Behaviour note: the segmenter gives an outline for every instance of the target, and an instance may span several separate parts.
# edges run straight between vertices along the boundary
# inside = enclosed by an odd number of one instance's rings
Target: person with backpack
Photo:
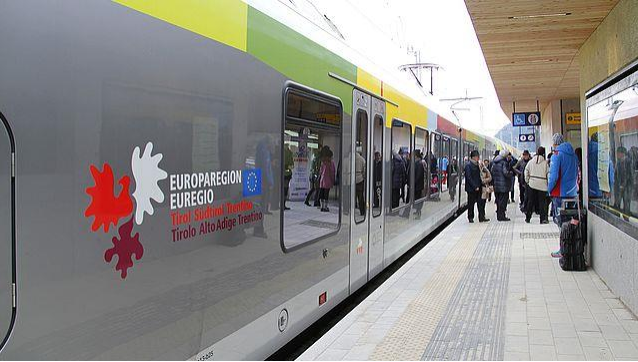
[[[492,163],[490,172],[491,172],[493,181],[496,198],[497,214],[497,221],[510,221],[511,219],[506,216],[509,193],[512,185],[513,172],[510,166],[510,162],[507,158],[508,152],[503,150],[502,150]]]
[[[577,198],[578,194],[578,161],[574,150],[571,144],[564,141],[562,134],[557,133],[552,136],[553,142],[553,153],[549,167],[548,184],[548,191],[552,201],[552,213],[554,221],[560,229],[563,223],[561,215],[561,204],[563,199],[568,198]],[[561,250],[552,252],[552,257],[562,257]]]
[[[569,142],[565,142],[561,133],[555,133],[552,138],[554,151],[551,160],[548,181],[548,188],[549,194],[552,199],[552,206],[554,218],[554,222],[560,227],[562,223],[560,216],[560,208],[562,199],[567,198],[576,198],[578,195],[578,186],[577,182],[578,176],[578,161],[574,150],[572,146]]]
[[[528,186],[527,190],[525,210],[526,217],[525,222],[529,223],[534,212],[538,212],[540,216],[540,224],[548,224],[547,208],[546,203],[547,198],[548,176],[549,170],[545,156],[546,151],[544,147],[539,147],[536,154],[527,164],[524,170],[524,176],[525,182]]]

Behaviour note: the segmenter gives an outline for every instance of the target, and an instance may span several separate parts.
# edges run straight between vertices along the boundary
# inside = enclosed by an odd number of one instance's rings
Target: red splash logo
[[[120,238],[114,237],[112,239],[113,247],[105,251],[104,258],[107,263],[110,263],[116,254],[118,257],[118,261],[115,269],[120,271],[122,280],[127,277],[127,269],[133,267],[133,263],[132,256],[135,255],[135,260],[140,260],[143,255],[144,249],[139,240],[139,232],[132,236],[133,222],[133,217],[128,222],[124,223],[119,229],[119,234]]]
[[[125,279],[128,274],[128,269],[134,266],[133,256],[137,261],[141,259],[144,252],[139,233],[133,235],[134,219],[139,226],[143,220],[144,213],[152,215],[154,210],[151,200],[160,203],[164,202],[164,195],[157,183],[167,177],[166,172],[159,167],[159,163],[162,159],[162,153],[152,154],[153,144],[148,142],[141,157],[140,147],[135,147],[132,154],[131,165],[136,187],[135,192],[131,195],[130,189],[131,179],[129,175],[124,175],[118,179],[119,190],[115,190],[115,178],[112,168],[108,163],[104,163],[102,172],[94,165],[90,165],[90,171],[93,178],[94,185],[86,188],[86,193],[92,198],[84,214],[86,218],[94,217],[90,229],[96,233],[101,227],[105,234],[109,232],[111,224],[116,227],[122,218],[132,217],[118,228],[119,238],[112,237],[113,246],[104,252],[104,260],[109,264],[117,256],[116,270],[120,272],[121,279]],[[136,212],[132,216],[134,209],[132,195],[135,199],[137,206]]]
[[[92,200],[84,215],[88,218],[93,215],[94,219],[91,227],[92,231],[97,231],[102,225],[104,232],[108,232],[111,224],[116,226],[120,218],[126,217],[132,213],[133,209],[133,204],[129,192],[130,180],[129,176],[124,176],[119,179],[118,184],[122,187],[119,195],[115,196],[114,191],[114,176],[111,166],[105,162],[102,173],[93,164],[89,167],[94,180],[95,185],[86,189],[86,193],[90,195]]]

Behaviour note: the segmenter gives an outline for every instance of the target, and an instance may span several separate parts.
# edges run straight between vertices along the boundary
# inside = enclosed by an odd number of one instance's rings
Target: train
[[[461,164],[472,149],[489,158],[496,149],[516,150],[501,141],[463,128],[412,83],[358,53],[347,42],[308,17],[294,1],[237,0],[160,2],[145,0],[14,2],[0,3],[0,148],[0,234],[0,342],[0,360],[134,359],[266,359],[465,207]]]

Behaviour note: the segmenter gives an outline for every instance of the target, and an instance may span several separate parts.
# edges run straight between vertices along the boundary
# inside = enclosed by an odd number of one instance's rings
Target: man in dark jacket
[[[425,196],[424,192],[426,183],[425,176],[425,168],[422,154],[420,150],[414,150],[414,198],[415,202],[414,206],[415,210],[415,218],[419,219],[421,215],[421,211],[423,206],[423,202],[418,203],[415,201],[419,200]]]
[[[521,211],[525,210],[525,202],[526,188],[527,188],[524,177],[524,171],[528,162],[532,158],[528,150],[524,150],[522,157],[516,164],[513,169],[514,172],[518,178],[519,190],[519,196],[520,202],[519,206]]]
[[[399,207],[402,194],[402,190],[403,190],[407,180],[407,171],[405,163],[401,155],[393,151],[392,154],[393,158],[392,159],[392,208]]]
[[[506,212],[509,194],[511,188],[513,175],[507,156],[508,152],[502,150],[500,155],[495,158],[491,166],[491,170],[496,198],[497,214],[497,221],[510,221],[510,219],[506,217]]]
[[[515,201],[515,184],[516,179],[515,174],[514,175],[510,180],[511,185],[510,192],[511,196],[508,202],[514,203]],[[509,168],[513,171],[516,164],[517,164],[518,160],[509,152],[507,154],[506,160],[507,158]]]
[[[470,160],[464,165],[465,190],[468,195],[468,219],[470,223],[474,223],[474,205],[476,202],[479,215],[479,222],[485,222],[490,220],[485,218],[485,201],[481,196],[481,185],[482,185],[479,166],[478,164],[480,155],[478,151],[476,149],[470,153]]]

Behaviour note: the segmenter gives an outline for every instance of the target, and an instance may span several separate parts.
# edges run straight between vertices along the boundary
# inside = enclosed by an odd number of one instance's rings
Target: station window
[[[626,87],[588,107],[588,154],[586,158],[588,165],[588,183],[589,203],[594,212],[599,211],[606,211],[603,216],[610,216],[616,220],[608,220],[614,223],[621,220],[638,227],[638,188],[635,184],[638,179],[638,82],[631,87]]]
[[[392,172],[391,183],[392,181],[392,210],[407,205],[410,201],[409,189],[410,171],[409,163],[411,148],[411,125],[398,120],[393,120],[391,132]]]
[[[428,153],[427,143],[428,139],[428,131],[417,127],[415,130],[414,153],[413,161],[414,159],[414,194],[415,202],[423,201],[428,195],[429,190],[428,183],[429,175],[428,168],[428,163],[426,157]]]
[[[285,112],[282,158],[282,197],[280,202],[285,210],[281,212],[283,225],[282,232],[283,247],[286,251],[319,239],[338,231],[340,225],[341,207],[341,194],[338,189],[340,176],[342,111],[339,101],[294,88],[288,88],[285,93]],[[262,203],[269,203],[268,172],[262,171],[262,184],[267,186],[262,188]]]
[[[384,119],[378,115],[374,119],[372,133],[373,151],[373,158],[374,162],[373,169],[373,180],[374,184],[373,193],[373,205],[372,214],[374,218],[382,214],[381,213],[383,202],[383,156],[384,126]]]

